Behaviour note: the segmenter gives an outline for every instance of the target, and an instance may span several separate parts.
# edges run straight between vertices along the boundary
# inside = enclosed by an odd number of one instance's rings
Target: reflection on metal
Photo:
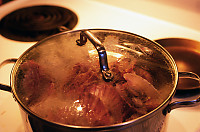
[[[93,44],[96,49],[98,53],[99,57],[100,68],[104,79],[106,81],[111,81],[113,79],[113,75],[108,66],[107,55],[106,50],[103,44],[88,30],[85,30],[81,31],[80,35],[80,39],[76,41],[77,43],[77,45],[81,46],[86,44],[87,40],[87,39]]]
[[[163,38],[165,39],[154,40],[163,46],[171,54],[175,61],[177,65],[179,73],[180,72],[193,72],[197,74],[198,75],[200,75],[200,67],[199,69],[200,61],[200,42],[188,39],[180,38]],[[195,89],[200,88],[199,85],[199,81],[194,80],[196,79],[180,78],[178,82],[177,90]]]

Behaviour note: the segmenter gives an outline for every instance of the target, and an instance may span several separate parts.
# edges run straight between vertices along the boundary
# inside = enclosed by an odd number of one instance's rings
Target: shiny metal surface
[[[200,42],[189,39],[181,38],[163,38],[165,39],[161,39],[155,40],[155,41],[162,45],[165,49],[167,49],[174,59],[177,65],[179,73],[180,72],[190,71],[195,73],[198,75],[200,75],[200,67],[199,69],[200,61]],[[199,82],[195,80],[186,78],[180,78],[178,84],[177,89],[179,90],[183,90],[200,88],[199,86]]]
[[[171,100],[174,94],[174,88],[172,88],[171,94],[169,94],[167,99],[163,102],[164,103],[148,114],[136,119],[136,120],[129,121],[121,124],[117,124],[112,126],[99,127],[93,128],[86,127],[86,128],[82,127],[65,125],[57,123],[47,121],[28,110],[18,98],[15,92],[13,92],[15,98],[18,102],[21,107],[22,117],[25,117],[24,120],[28,131],[46,131],[53,130],[58,131],[56,130],[63,131],[94,131],[121,131],[125,132],[130,131],[141,131],[145,130],[150,131],[160,131],[165,120],[165,115],[171,111],[172,109],[189,106],[198,105],[200,101],[200,97],[195,100],[189,101],[176,102],[170,103]],[[18,65],[20,64],[23,59],[26,59],[26,54],[27,54],[33,50],[33,49],[42,44],[42,41],[35,46],[34,45],[32,50],[31,48],[26,52],[17,60],[17,59],[12,59],[4,61],[5,64],[8,63],[17,61]],[[199,81],[199,77],[196,74],[187,72],[180,72],[178,76],[186,78],[191,78],[195,79]],[[176,74],[178,74],[176,69],[175,71],[174,67],[175,68],[174,62],[170,56],[163,48],[158,46],[155,50],[160,49],[163,56],[169,56],[171,62],[172,61],[173,61],[172,66],[172,70],[174,69]],[[15,73],[17,70],[17,66],[14,67],[12,74],[12,78],[15,78]],[[143,43],[145,38],[140,38]],[[92,30],[97,33],[98,33],[98,30]],[[146,40],[152,43],[154,41]],[[13,84],[12,86],[13,90],[15,87]],[[138,42],[138,39],[133,39],[137,41],[134,42]],[[135,38],[139,38],[136,34]],[[12,79],[11,84],[15,81],[13,80]],[[115,31],[111,30],[113,33],[117,31]],[[126,32],[122,32],[120,33],[124,33]],[[163,50],[166,52],[161,51]],[[97,48],[96,45],[95,48]],[[110,30],[105,30],[108,31]]]
[[[160,131],[165,120],[165,116],[163,113],[163,111],[170,102],[173,95],[174,95],[175,87],[177,83],[178,75],[177,68],[175,62],[165,49],[158,45],[152,41],[141,36],[123,31],[112,30],[108,29],[92,29],[91,31],[94,35],[99,37],[99,40],[103,40],[105,48],[107,48],[107,52],[112,53],[116,52],[121,54],[125,56],[134,57],[139,60],[138,64],[147,66],[151,68],[151,72],[155,72],[154,76],[155,82],[155,87],[159,89],[163,92],[162,96],[164,100],[158,107],[146,114],[135,119],[117,124],[104,126],[94,127],[80,126],[68,125],[55,122],[47,120],[31,111],[23,102],[20,97],[19,92],[17,85],[20,81],[19,77],[18,79],[19,66],[22,62],[31,59],[35,59],[41,55],[41,54],[48,53],[48,59],[52,52],[52,56],[55,57],[54,51],[61,50],[64,56],[66,56],[63,51],[67,51],[71,53],[77,54],[79,50],[77,48],[83,48],[76,45],[76,41],[80,34],[81,30],[67,32],[53,36],[49,37],[33,46],[23,53],[17,61],[12,71],[11,78],[11,85],[13,94],[20,107],[24,114],[22,117],[26,117],[23,120],[28,131],[48,131],[52,130],[57,131],[95,131],[118,131],[122,132],[135,131],[146,131],[150,132],[156,131]],[[133,48],[137,45],[141,45],[147,47],[153,51],[153,55],[145,56],[140,56],[134,52],[130,52],[130,50],[126,50],[122,48],[115,47],[115,45],[124,45],[124,42],[129,42],[129,41],[133,44],[125,47],[128,48]],[[116,39],[121,41],[116,41],[112,45],[109,43]],[[72,58],[74,59],[80,58],[84,58],[80,55]],[[156,74],[158,70],[163,74]],[[62,45],[56,45],[58,41]],[[77,53],[74,53],[73,49],[77,50]],[[113,61],[117,59],[114,55]],[[66,38],[70,36],[70,40]],[[58,54],[59,59],[61,54]],[[113,54],[109,54],[108,57],[110,56]],[[106,41],[107,36],[109,38]],[[95,50],[93,46],[92,50]],[[47,49],[53,49],[51,50],[45,50]],[[71,47],[71,50],[68,49]],[[41,60],[44,61],[44,58]]]
[[[11,59],[7,59],[0,63],[0,68],[7,64],[14,63],[18,60],[14,58]],[[6,91],[11,92],[11,87],[7,85],[3,84],[0,84],[0,90],[2,90]]]
[[[165,112],[169,112],[168,113],[172,110],[177,108],[186,107],[192,107],[196,106],[200,104],[200,96],[196,99],[191,101],[187,101],[177,102],[179,101],[175,102],[174,102],[168,105],[165,110],[167,111]]]
[[[28,0],[21,0],[19,1],[13,1],[4,5],[0,6],[0,16],[1,18],[10,12],[16,9],[22,8],[27,6],[44,4],[51,5],[59,5],[66,8],[72,9],[76,13],[77,13],[80,21],[76,27],[76,29],[95,28],[109,28],[127,31],[139,34],[147,37],[151,39],[156,39],[174,37],[188,38],[199,41],[200,32],[196,29],[200,27],[200,26],[195,25],[194,21],[199,24],[197,20],[199,15],[194,16],[189,10],[182,10],[184,9],[163,5],[165,4],[158,4],[157,0],[154,4],[149,1],[134,1],[128,0],[134,4],[132,4],[122,1],[120,3],[112,1],[105,1],[108,3],[114,3],[120,5],[119,8],[114,7],[114,5],[110,4],[102,4],[102,0],[98,2],[87,0],[78,0],[74,1],[68,0],[63,1],[47,0],[30,1]],[[200,131],[200,106],[191,107],[176,109],[171,112],[167,115],[168,119],[166,125],[166,130],[163,132],[173,132],[178,131],[185,132],[195,132]],[[12,94],[8,92],[0,91],[0,104],[1,108],[0,113],[1,113],[0,124],[0,131],[5,132],[24,132],[23,125],[17,102],[12,98]],[[0,38],[1,42],[0,48],[1,52],[0,62],[6,59],[11,58],[18,58],[26,49],[30,47],[34,43],[24,43],[8,40],[1,36]],[[0,71],[0,81],[1,83],[9,85],[10,79],[10,72],[12,68],[12,63],[3,67]],[[179,90],[179,95],[181,98],[187,97],[187,100],[192,100],[191,93],[190,91],[195,95],[200,92],[200,89],[193,90],[188,91],[184,90]],[[176,20],[182,23],[187,23],[195,27],[194,29],[183,26],[175,24]],[[156,17],[148,15],[148,13],[153,14],[160,14],[161,17]],[[129,6],[128,10],[122,9],[124,4],[125,5]],[[174,101],[180,100],[176,98],[173,98]],[[162,19],[167,17],[171,20]],[[173,10],[173,14],[169,13]],[[177,91],[175,96],[177,96]],[[168,16],[165,14],[169,14]],[[180,19],[182,18],[186,20]]]
[[[100,67],[103,77],[105,81],[111,81],[113,78],[114,77],[111,71],[109,70],[108,63],[106,50],[102,43],[88,30],[83,30],[80,34],[80,39],[75,42],[79,42],[77,44],[81,46],[86,44],[87,40],[88,39],[94,46],[98,53],[99,57],[99,61]]]

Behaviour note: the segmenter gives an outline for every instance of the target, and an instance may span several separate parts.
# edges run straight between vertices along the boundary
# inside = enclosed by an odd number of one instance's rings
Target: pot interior
[[[89,40],[84,46],[78,46],[76,42],[80,37],[80,31],[70,31],[55,35],[45,39],[39,42],[24,53],[18,60],[13,70],[12,77],[12,86],[14,95],[19,103],[28,111],[46,120],[63,124],[78,126],[106,126],[121,123],[132,120],[149,113],[153,111],[164,103],[168,99],[172,96],[177,82],[177,70],[175,62],[167,51],[158,44],[152,41],[138,35],[122,31],[98,29],[92,29],[91,32],[99,39],[106,49],[108,60],[108,64],[115,78],[110,82],[105,82],[100,73],[98,53]]]

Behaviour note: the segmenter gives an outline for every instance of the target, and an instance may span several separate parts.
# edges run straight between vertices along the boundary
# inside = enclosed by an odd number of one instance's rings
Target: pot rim
[[[147,38],[144,37],[137,34],[125,31],[112,29],[100,29],[96,28],[94,29],[88,29],[86,30],[95,31],[113,31],[121,33],[125,33],[127,34],[136,36],[144,39],[153,43],[159,47],[163,52],[164,54],[168,56],[170,61],[171,61],[171,65],[173,65],[175,73],[175,78],[174,76],[175,82],[174,86],[172,89],[168,97],[157,107],[153,110],[144,115],[132,120],[124,122],[111,125],[101,126],[83,126],[69,125],[61,123],[50,121],[45,119],[37,114],[33,112],[23,104],[23,103],[19,98],[15,90],[14,81],[15,76],[18,69],[18,67],[21,63],[23,59],[26,55],[28,53],[34,48],[38,46],[47,40],[55,37],[60,35],[70,33],[83,31],[81,29],[79,30],[73,30],[67,31],[52,35],[44,39],[37,42],[32,46],[25,51],[17,60],[12,69],[10,77],[10,85],[12,89],[13,96],[18,103],[23,109],[26,112],[30,115],[36,118],[40,118],[39,119],[51,124],[74,129],[74,128],[79,129],[92,130],[96,129],[100,130],[107,129],[126,127],[130,126],[134,124],[137,124],[147,119],[152,117],[157,111],[162,110],[163,110],[166,105],[169,104],[173,96],[174,95],[178,80],[178,70],[175,61],[171,55],[166,49],[156,42]]]

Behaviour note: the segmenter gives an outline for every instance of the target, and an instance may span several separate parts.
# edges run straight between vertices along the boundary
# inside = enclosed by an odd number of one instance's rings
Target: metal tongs
[[[93,44],[96,49],[98,53],[99,57],[100,68],[103,76],[103,79],[106,81],[112,81],[113,77],[114,77],[111,71],[109,70],[107,58],[107,54],[105,48],[101,42],[88,30],[85,30],[81,31],[80,35],[80,39],[77,40],[77,45],[81,46],[86,44],[87,40],[87,39]]]

